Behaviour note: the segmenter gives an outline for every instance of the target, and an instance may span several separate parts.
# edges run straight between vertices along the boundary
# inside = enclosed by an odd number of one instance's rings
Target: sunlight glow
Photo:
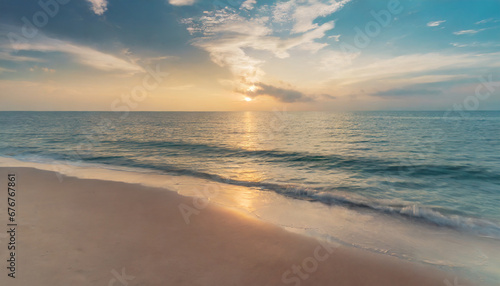
[[[247,90],[247,91],[254,92],[256,91],[257,87],[254,85],[250,86]]]
[[[252,98],[248,97],[245,97],[244,100],[248,102],[252,101]]]

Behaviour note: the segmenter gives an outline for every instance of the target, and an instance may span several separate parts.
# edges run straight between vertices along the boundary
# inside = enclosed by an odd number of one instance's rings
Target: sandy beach
[[[1,285],[372,285],[446,285],[446,279],[452,283],[456,277],[450,274],[390,257],[341,247],[290,233],[276,226],[267,224],[234,211],[211,205],[203,209],[186,224],[178,205],[192,205],[193,200],[165,190],[123,183],[65,177],[60,181],[54,172],[44,171],[28,168],[0,168],[0,178],[7,178],[7,173],[15,173],[18,181],[17,190],[16,270],[15,279],[8,277],[6,267],[2,267]],[[1,237],[0,257],[8,257],[6,234]],[[6,210],[2,208],[1,217],[7,218]],[[2,201],[7,201],[6,192],[2,192]],[[469,285],[461,280],[459,285]]]

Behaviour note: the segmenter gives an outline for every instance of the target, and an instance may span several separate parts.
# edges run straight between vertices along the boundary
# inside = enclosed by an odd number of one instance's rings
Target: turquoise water
[[[1,112],[0,155],[22,158],[37,156],[59,159],[148,168],[176,174],[187,174],[235,184],[264,188],[300,199],[316,199],[328,204],[344,204],[351,207],[376,207],[402,215],[420,216],[409,209],[418,206],[447,216],[456,215],[466,218],[486,219],[497,225],[500,219],[500,112],[479,112],[467,113],[467,117],[445,117],[445,112],[385,112],[339,113],[259,112],[235,113],[131,113],[124,119],[119,118],[124,114],[103,113],[33,112]],[[484,234],[500,235],[499,229],[476,229]],[[452,222],[441,221],[428,217],[432,222],[447,224]],[[335,198],[335,192],[342,192],[342,198]],[[353,198],[345,197],[345,192],[354,194]]]
[[[172,175],[184,175],[276,194],[295,200],[348,209],[359,213],[368,212],[396,218],[407,224],[426,225],[497,241],[500,237],[500,112],[475,112],[451,114],[444,112],[357,112],[349,113],[279,112],[143,112],[126,114],[98,112],[0,112],[0,156],[28,160],[53,159],[68,162],[139,168]]]

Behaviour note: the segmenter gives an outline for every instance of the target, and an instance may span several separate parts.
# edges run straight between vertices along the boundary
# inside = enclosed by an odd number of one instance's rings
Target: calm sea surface
[[[186,175],[271,192],[293,199],[319,203],[329,206],[339,206],[360,212],[369,211],[398,217],[411,223],[422,223],[495,239],[500,239],[500,112],[471,112],[452,117],[443,112],[361,112],[347,113],[279,112],[185,112],[144,112],[127,114],[95,112],[0,112],[0,156],[30,161],[46,159],[140,168],[173,175]]]

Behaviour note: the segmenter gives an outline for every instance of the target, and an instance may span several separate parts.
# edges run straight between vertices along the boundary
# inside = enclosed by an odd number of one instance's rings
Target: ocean
[[[242,209],[262,219],[298,232],[347,245],[453,270],[488,283],[500,281],[500,111],[453,112],[438,111],[426,112],[292,112],[277,110],[273,112],[144,112],[122,113],[98,112],[0,112],[0,156],[5,159],[14,159],[27,163],[42,163],[51,165],[112,170],[117,172],[161,175],[184,180],[171,185],[173,189],[189,181],[211,183],[227,186],[224,195],[211,201]],[[189,196],[189,191],[178,191]]]

